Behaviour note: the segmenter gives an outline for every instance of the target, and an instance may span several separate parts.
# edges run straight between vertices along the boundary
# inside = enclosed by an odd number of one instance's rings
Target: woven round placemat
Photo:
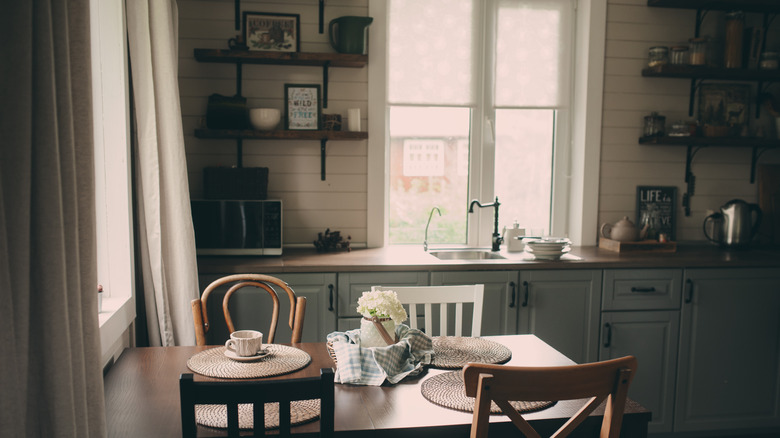
[[[464,412],[473,412],[475,400],[475,398],[466,396],[462,371],[452,371],[435,375],[422,382],[421,387],[422,395],[431,402],[440,406]],[[510,401],[510,404],[519,412],[524,413],[538,411],[549,407],[556,403],[555,401]],[[491,414],[501,414],[500,408],[493,402],[491,402]]]
[[[431,366],[435,368],[446,369],[455,369],[464,367],[467,363],[471,362],[493,364],[498,364],[507,362],[512,356],[511,350],[505,346],[496,342],[480,338],[464,337],[433,337],[432,340],[434,355]]]
[[[226,405],[196,405],[195,410],[196,423],[207,427],[227,429],[227,412]],[[320,414],[320,399],[313,400],[293,401],[291,405],[291,425],[297,425],[307,423],[318,419]],[[264,412],[266,429],[275,429],[279,427],[279,403],[266,403]],[[240,429],[253,429],[253,406],[250,404],[239,404],[238,408]]]
[[[225,346],[219,347],[202,351],[192,356],[187,363],[188,368],[196,373],[215,378],[257,378],[275,376],[292,372],[305,367],[312,361],[309,354],[297,348],[276,344],[265,344],[271,354],[256,361],[248,362],[241,362],[235,361],[225,356]]]

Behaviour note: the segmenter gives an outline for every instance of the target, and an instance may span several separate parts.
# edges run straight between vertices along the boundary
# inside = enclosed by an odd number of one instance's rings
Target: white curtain
[[[194,345],[195,340],[190,301],[199,297],[194,235],[190,210],[188,180],[179,96],[178,92],[177,55],[178,16],[176,3],[172,0],[134,0],[127,2],[127,21],[135,121],[136,199],[140,247],[140,267],[143,277],[143,291],[149,341],[151,346]]]
[[[0,436],[19,437],[98,437],[106,435],[106,426],[98,328],[94,180],[89,14],[89,0],[30,0],[4,2],[0,22],[0,124],[0,304],[0,319],[4,323],[0,335]]]

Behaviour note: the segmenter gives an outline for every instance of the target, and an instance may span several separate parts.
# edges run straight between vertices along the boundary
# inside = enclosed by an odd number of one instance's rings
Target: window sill
[[[134,302],[129,295],[124,297],[111,297],[103,298],[102,303],[102,310],[99,314],[99,325],[101,344],[101,354],[105,356],[113,346],[122,336],[136,318]]]

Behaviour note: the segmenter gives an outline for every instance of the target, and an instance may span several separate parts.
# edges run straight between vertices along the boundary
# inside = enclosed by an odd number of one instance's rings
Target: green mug
[[[366,50],[366,29],[373,21],[373,17],[353,16],[344,16],[332,20],[329,25],[329,37],[331,45],[337,52],[349,54],[365,54]]]

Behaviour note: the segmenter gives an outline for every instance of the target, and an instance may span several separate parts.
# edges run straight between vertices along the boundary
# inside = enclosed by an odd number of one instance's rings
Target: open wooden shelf
[[[682,136],[666,136],[660,137],[654,136],[652,137],[639,137],[639,144],[648,145],[669,145],[692,146],[702,147],[707,146],[741,147],[750,148],[775,148],[780,147],[780,139],[752,137],[704,137]]]
[[[733,0],[648,0],[647,5],[651,7],[656,7],[686,9],[695,9],[718,10],[722,11],[739,10],[747,12],[757,12],[780,13],[780,3],[776,0],[741,0],[737,1]]]
[[[200,62],[246,64],[286,65],[357,68],[361,68],[367,65],[369,55],[353,54],[326,53],[282,52],[268,52],[245,50],[197,49],[193,50],[195,59]]]
[[[738,68],[722,68],[692,65],[681,65],[666,64],[647,67],[642,70],[642,76],[647,77],[683,78],[692,79],[708,79],[742,81],[761,81],[765,82],[780,81],[780,70],[767,70]]]

